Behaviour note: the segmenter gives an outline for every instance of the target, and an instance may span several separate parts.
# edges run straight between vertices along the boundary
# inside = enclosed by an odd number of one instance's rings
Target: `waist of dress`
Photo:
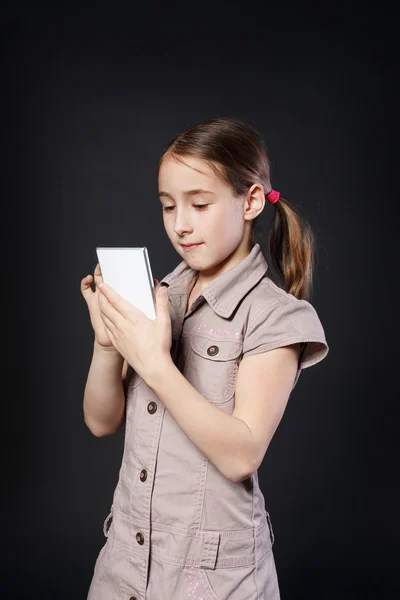
[[[108,534],[112,539],[113,544],[137,556],[146,556],[151,548],[151,556],[160,561],[177,566],[207,568],[212,569],[251,565],[261,561],[266,554],[271,550],[273,542],[270,532],[267,511],[259,525],[250,528],[234,530],[208,530],[179,528],[175,526],[169,526],[162,523],[152,522],[150,526],[145,520],[134,519],[117,508],[112,506],[112,519]],[[139,546],[137,539],[141,541]]]

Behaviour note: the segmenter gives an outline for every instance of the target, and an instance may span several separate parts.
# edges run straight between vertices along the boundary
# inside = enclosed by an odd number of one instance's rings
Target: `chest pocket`
[[[219,339],[215,337],[204,336],[199,334],[192,334],[190,337],[190,355],[187,363],[185,376],[194,387],[202,394],[214,403],[222,403],[227,401],[234,395],[238,366],[242,352],[242,343],[238,341],[229,339]]]

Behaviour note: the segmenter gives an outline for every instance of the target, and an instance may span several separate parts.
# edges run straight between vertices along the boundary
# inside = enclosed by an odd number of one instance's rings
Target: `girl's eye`
[[[201,211],[206,209],[208,205],[207,204],[203,205],[192,205],[197,208]],[[174,206],[164,206],[163,209],[164,211],[169,212],[173,210],[174,208]]]

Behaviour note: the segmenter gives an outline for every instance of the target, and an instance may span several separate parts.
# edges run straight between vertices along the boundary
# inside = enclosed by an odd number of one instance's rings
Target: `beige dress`
[[[272,548],[274,537],[271,522],[259,484],[257,472],[240,483],[233,482],[224,476],[188,438],[159,399],[138,374],[133,371],[128,385],[124,453],[110,512],[104,523],[105,542],[96,561],[87,600],[280,600],[279,587]],[[168,285],[173,342],[171,352],[174,362],[191,384],[211,403],[227,414],[232,414],[235,401],[235,384],[239,362],[243,357],[298,342],[303,344],[294,387],[302,370],[322,360],[329,353],[324,331],[316,311],[307,300],[299,300],[275,285],[267,275],[267,264],[257,243],[248,256],[233,268],[219,276],[200,293],[187,310],[189,294],[198,274],[183,261],[157,285]]]

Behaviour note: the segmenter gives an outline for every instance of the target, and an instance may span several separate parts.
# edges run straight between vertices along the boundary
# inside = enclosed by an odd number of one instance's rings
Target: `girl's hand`
[[[99,302],[100,316],[105,327],[106,333],[113,345],[139,375],[143,379],[148,382],[166,360],[171,360],[170,350],[172,339],[172,333],[171,322],[168,305],[168,294],[165,287],[161,285],[156,294],[156,320],[151,320],[145,314],[119,295],[112,287],[103,282],[100,288]]]
[[[107,330],[101,317],[101,312],[98,299],[99,297],[99,292],[98,285],[103,282],[102,272],[99,263],[95,266],[94,277],[90,274],[81,280],[81,292],[88,306],[91,323],[95,334],[95,339],[99,346],[105,349],[110,350],[115,352],[115,348],[107,332]],[[91,285],[94,279],[95,286],[95,291],[93,291]]]
[[[88,306],[91,323],[95,334],[95,339],[100,346],[109,349],[114,350],[113,344],[108,335],[100,314],[100,308],[98,302],[99,291],[98,286],[103,280],[100,266],[98,263],[95,268],[94,275],[95,291],[92,290],[91,285],[93,278],[90,274],[81,280],[81,287],[80,285],[81,292]]]

